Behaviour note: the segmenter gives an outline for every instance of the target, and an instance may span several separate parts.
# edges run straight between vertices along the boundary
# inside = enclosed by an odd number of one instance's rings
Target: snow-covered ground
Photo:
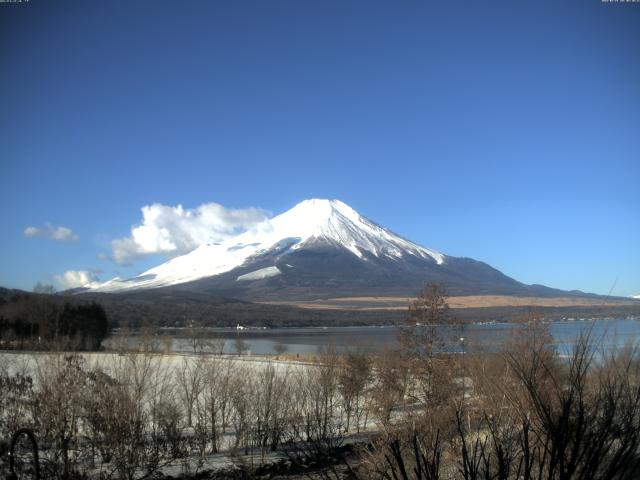
[[[234,355],[227,355],[168,353],[145,353],[91,352],[82,352],[77,354],[84,359],[84,370],[101,370],[107,373],[112,372],[136,356],[150,359],[156,369],[160,369],[166,372],[174,373],[186,364],[191,365],[200,360],[207,359],[223,365],[228,364],[237,369],[248,368],[254,371],[258,371],[268,366],[273,366],[278,373],[303,371],[310,368],[315,368],[313,364],[296,361],[280,361],[266,356]],[[9,351],[0,351],[0,374],[5,373],[12,375],[19,373],[32,377],[36,382],[47,366],[51,365],[54,359],[60,358],[61,353],[41,352]]]

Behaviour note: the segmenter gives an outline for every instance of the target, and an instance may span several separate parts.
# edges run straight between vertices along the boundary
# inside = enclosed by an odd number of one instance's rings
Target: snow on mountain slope
[[[245,281],[258,280],[267,278],[279,275],[282,273],[277,266],[274,266],[264,268],[245,274],[241,275],[237,277],[236,281]]]
[[[640,294],[638,295],[632,296],[632,298],[636,299],[640,299]]]
[[[188,254],[174,258],[131,279],[116,278],[101,284],[92,284],[87,286],[90,290],[107,292],[174,285],[225,273],[250,261],[257,256],[276,250],[281,254],[303,248],[307,244],[320,241],[343,247],[366,262],[366,253],[378,257],[401,258],[408,255],[431,260],[438,264],[444,264],[446,257],[438,252],[422,247],[399,236],[360,215],[345,203],[337,200],[311,199],[302,202],[286,212],[266,221],[239,235],[220,243],[202,245]],[[238,280],[250,280],[252,274],[271,276],[279,274],[273,270],[262,269],[267,271],[258,271],[240,276]]]

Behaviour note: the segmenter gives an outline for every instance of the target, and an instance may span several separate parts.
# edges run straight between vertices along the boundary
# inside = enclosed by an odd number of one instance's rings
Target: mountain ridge
[[[153,288],[180,284],[222,274],[244,265],[248,260],[268,254],[276,254],[280,256],[317,243],[327,243],[346,250],[361,259],[368,255],[394,257],[399,257],[406,254],[425,259],[431,259],[438,264],[444,263],[445,256],[436,251],[421,246],[399,236],[389,230],[362,216],[340,200],[309,199],[299,203],[291,209],[271,219],[260,223],[251,229],[223,242],[205,244],[184,255],[174,258],[131,279],[116,278],[103,283],[89,285],[89,290],[106,292],[132,289]]]
[[[312,300],[342,296],[393,295],[414,295],[425,282],[442,283],[452,295],[593,296],[576,290],[569,292],[540,285],[526,285],[504,274],[486,263],[466,257],[452,257],[415,243],[370,220],[339,200],[311,199],[300,202],[289,210],[223,242],[205,244],[184,255],[174,258],[131,279],[113,279],[100,284],[93,284],[79,291],[112,293],[173,287],[177,290],[206,292],[250,301],[295,300]]]

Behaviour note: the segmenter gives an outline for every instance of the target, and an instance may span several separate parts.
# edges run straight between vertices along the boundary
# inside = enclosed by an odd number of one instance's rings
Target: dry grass
[[[277,361],[286,362],[291,362],[314,363],[319,363],[320,361],[317,356],[318,355],[299,353],[286,353],[281,354],[273,355],[269,357]]]
[[[601,299],[593,298],[562,297],[554,298],[509,296],[495,295],[478,295],[474,296],[453,296],[448,298],[448,302],[451,308],[511,307],[529,306],[534,307],[567,307],[590,306],[606,306],[639,305],[640,301],[631,299],[609,299],[605,301]],[[276,305],[290,305],[308,309],[347,310],[406,310],[409,304],[415,298],[405,297],[345,297],[307,301],[275,301],[262,303]]]

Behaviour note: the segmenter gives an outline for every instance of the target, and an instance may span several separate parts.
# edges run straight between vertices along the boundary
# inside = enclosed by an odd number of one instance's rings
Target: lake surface
[[[350,327],[250,329],[210,329],[205,336],[205,344],[204,351],[216,351],[224,340],[224,353],[236,353],[238,343],[242,343],[246,354],[263,355],[271,355],[282,349],[291,354],[316,354],[321,348],[331,345],[338,351],[370,351],[396,347],[398,328],[394,326],[355,326]],[[560,354],[569,354],[580,333],[590,333],[596,345],[607,351],[640,341],[640,319],[625,319],[583,320],[549,322],[549,330]],[[492,324],[473,324],[465,326],[463,331],[449,334],[465,338],[465,347],[468,351],[494,350],[510,339],[520,326],[512,323],[496,323]],[[159,348],[167,348],[175,352],[193,352],[193,342],[181,335],[179,331],[174,331],[170,334],[162,335],[155,338]],[[107,348],[123,342],[129,347],[135,347],[142,342],[141,337],[134,335],[113,335],[106,344]]]

